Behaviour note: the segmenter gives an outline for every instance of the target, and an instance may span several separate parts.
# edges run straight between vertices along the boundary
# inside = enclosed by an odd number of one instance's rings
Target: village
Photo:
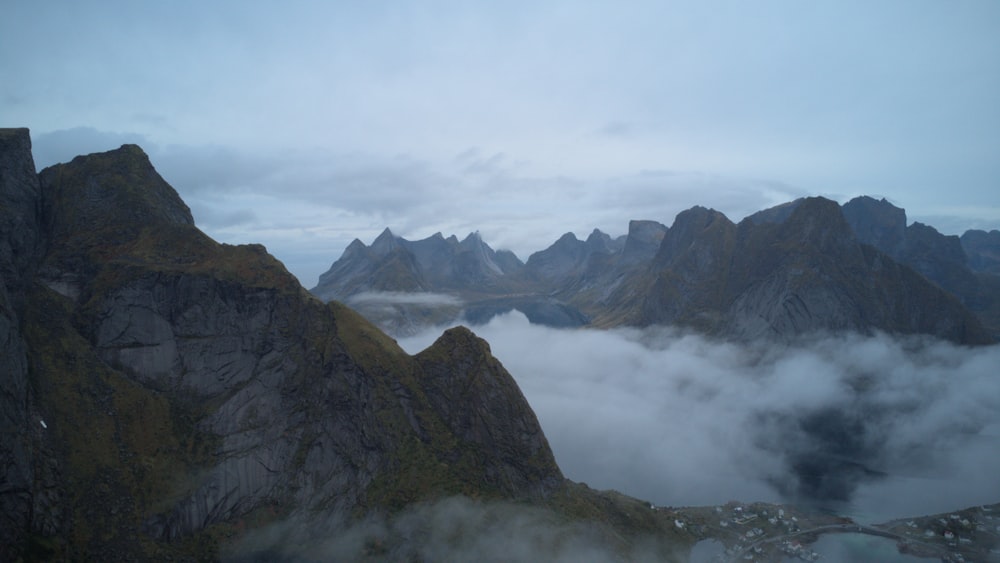
[[[1000,504],[974,507],[951,513],[888,522],[878,527],[906,539],[900,543],[905,552],[918,556],[924,556],[921,550],[928,545],[938,549],[944,549],[948,552],[940,556],[942,560],[951,563],[962,563],[972,561],[1000,561]],[[935,557],[939,555],[931,554],[927,556]]]
[[[810,547],[823,533],[858,533],[883,537],[896,542],[898,552],[917,557],[953,563],[1000,561],[1000,504],[978,506],[950,513],[898,520],[875,525],[859,524],[848,518],[822,512],[805,510],[787,505],[730,502],[721,506],[671,509],[650,507],[668,513],[677,529],[692,534],[695,538],[717,542],[714,553],[706,560],[715,563],[743,561],[759,562],[818,561],[822,556]]]

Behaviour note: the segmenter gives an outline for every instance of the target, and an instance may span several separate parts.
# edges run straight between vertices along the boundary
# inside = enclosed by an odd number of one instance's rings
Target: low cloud
[[[360,522],[349,522],[335,514],[322,521],[315,516],[294,517],[250,533],[222,556],[229,561],[488,561],[521,562],[549,561],[571,563],[617,561],[664,561],[654,542],[639,542],[627,553],[615,552],[599,531],[586,524],[565,522],[557,515],[542,509],[502,502],[481,502],[462,497],[453,497],[430,503],[417,504],[390,518],[371,516]]]
[[[1000,482],[994,476],[1000,460],[1000,382],[995,373],[1000,361],[1000,347],[968,349],[929,339],[847,335],[811,339],[792,346],[741,345],[719,342],[667,328],[640,330],[558,330],[528,324],[522,314],[512,312],[476,329],[517,381],[537,415],[566,476],[598,488],[610,488],[663,505],[710,505],[734,499],[801,502],[827,507],[861,518],[877,519],[949,510],[1000,499]],[[413,353],[431,342],[439,330],[399,341]]]
[[[441,305],[452,305],[457,306],[463,304],[460,298],[447,294],[424,292],[362,292],[351,296],[347,300],[348,304],[377,304],[422,305],[430,306]]]

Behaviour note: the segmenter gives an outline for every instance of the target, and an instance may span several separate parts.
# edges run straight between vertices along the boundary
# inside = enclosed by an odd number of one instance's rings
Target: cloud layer
[[[612,488],[659,504],[676,506],[718,504],[734,499],[807,502],[839,510],[864,520],[947,511],[1000,498],[1000,483],[994,473],[1000,462],[1000,380],[996,376],[1000,347],[966,349],[931,340],[843,335],[807,341],[788,347],[748,346],[717,342],[665,328],[608,331],[551,329],[528,324],[520,313],[510,313],[476,329],[519,383],[539,419],[565,475],[596,488]],[[430,343],[437,331],[399,341],[411,353]]]
[[[222,556],[230,561],[443,561],[599,563],[609,561],[663,561],[663,548],[655,540],[635,542],[625,554],[612,551],[612,542],[602,537],[602,533],[587,525],[565,522],[552,513],[540,509],[503,502],[484,503],[460,497],[412,506],[390,518],[370,514],[364,521],[348,523],[338,515],[328,515],[323,522],[315,513],[304,517],[295,516],[249,534]]]

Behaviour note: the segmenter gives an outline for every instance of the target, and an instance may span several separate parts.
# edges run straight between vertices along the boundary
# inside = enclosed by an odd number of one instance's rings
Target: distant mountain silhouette
[[[813,331],[883,331],[898,334],[927,334],[967,344],[993,342],[1000,333],[1000,277],[987,272],[997,254],[991,235],[968,234],[982,272],[973,271],[959,237],[948,237],[919,222],[907,227],[905,211],[886,202],[861,196],[841,206],[822,198],[803,198],[753,214],[737,225],[717,211],[698,206],[680,213],[669,228],[656,221],[630,221],[628,235],[615,238],[595,229],[584,242],[568,232],[547,248],[531,255],[523,265],[512,256],[509,267],[500,268],[490,247],[472,234],[463,243],[437,236],[413,243],[385,232],[368,248],[356,240],[311,291],[322,298],[352,300],[353,295],[371,291],[452,293],[460,302],[444,313],[415,315],[399,306],[389,315],[383,302],[376,311],[359,303],[359,309],[390,330],[400,327],[401,316],[441,320],[460,317],[474,323],[485,322],[494,315],[514,309],[523,311],[531,321],[560,327],[584,324],[600,327],[676,324],[714,335],[740,339],[769,338],[785,339]],[[403,323],[407,331],[419,330],[419,322]],[[436,240],[435,252],[425,250]]]

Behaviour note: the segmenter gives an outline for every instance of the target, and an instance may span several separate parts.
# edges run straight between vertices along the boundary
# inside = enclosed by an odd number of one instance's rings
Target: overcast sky
[[[883,196],[947,233],[1000,226],[1000,4],[997,0],[763,1],[537,2],[330,2],[173,2],[9,0],[0,19],[0,125],[31,127],[38,167],[131,142],[139,143],[191,207],[201,229],[224,243],[262,242],[310,288],[354,237],[368,243],[386,226],[409,239],[479,230],[489,245],[513,249],[523,259],[569,230],[584,238],[595,226],[614,235],[626,232],[628,219],[645,218],[671,224],[676,213],[697,203],[718,209],[735,221],[758,209],[803,195],[824,195],[842,201],[859,194]]]

